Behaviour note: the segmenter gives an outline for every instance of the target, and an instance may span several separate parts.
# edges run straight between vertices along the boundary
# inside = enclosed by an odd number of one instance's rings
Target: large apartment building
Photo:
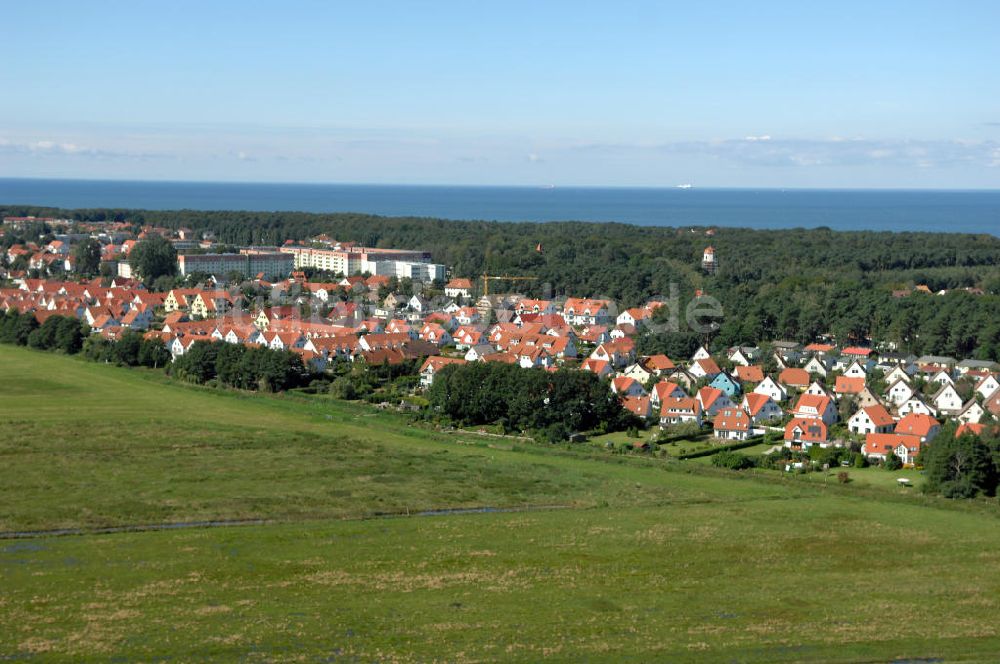
[[[251,279],[262,273],[264,278],[269,280],[287,277],[294,267],[294,258],[286,253],[253,249],[245,249],[237,254],[199,254],[181,255],[177,257],[178,271],[183,277],[193,273],[203,273],[222,277],[235,271]]]
[[[409,278],[415,281],[431,281],[437,279],[444,280],[446,269],[444,265],[431,263],[431,253],[426,251],[359,247],[345,244],[338,244],[328,249],[323,249],[299,246],[286,246],[281,248],[280,252],[294,257],[294,265],[296,269],[309,268],[347,275],[363,273],[401,278]]]

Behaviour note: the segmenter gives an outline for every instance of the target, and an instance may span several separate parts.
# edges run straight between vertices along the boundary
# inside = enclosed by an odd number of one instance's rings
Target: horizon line
[[[51,176],[14,176],[0,175],[0,181],[49,181],[72,182],[102,182],[138,184],[231,185],[306,186],[441,188],[488,188],[552,190],[557,189],[613,189],[632,190],[636,189],[689,191],[702,190],[785,191],[848,191],[994,193],[1000,193],[1000,186],[992,188],[916,187],[812,186],[774,186],[700,185],[689,183],[654,185],[601,185],[540,183],[536,184],[480,184],[375,182],[319,181],[243,180],[189,180],[168,178],[160,179],[101,178]]]

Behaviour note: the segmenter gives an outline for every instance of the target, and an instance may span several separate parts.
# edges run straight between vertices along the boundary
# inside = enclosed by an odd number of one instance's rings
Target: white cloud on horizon
[[[780,167],[856,166],[871,165],[925,168],[942,168],[956,165],[998,167],[997,155],[1000,150],[1000,141],[874,139],[837,137],[826,139],[776,139],[768,135],[733,139],[682,141],[651,144],[594,144],[577,146],[577,150],[602,153],[626,153],[649,152],[690,156],[702,156],[743,166]]]

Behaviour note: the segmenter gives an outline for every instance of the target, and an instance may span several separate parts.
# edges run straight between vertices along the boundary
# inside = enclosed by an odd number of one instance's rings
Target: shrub
[[[357,391],[352,381],[347,377],[339,377],[332,382],[329,387],[329,393],[336,398],[347,400],[353,400],[357,398]]]
[[[901,469],[903,465],[902,460],[894,453],[890,452],[886,457],[883,466],[886,471],[893,471]]]
[[[754,462],[748,456],[735,452],[726,450],[713,455],[712,460],[712,465],[718,467],[726,468],[732,470],[742,470],[754,467]]]

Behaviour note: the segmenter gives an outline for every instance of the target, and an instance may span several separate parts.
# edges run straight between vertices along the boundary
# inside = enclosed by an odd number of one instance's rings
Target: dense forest
[[[675,287],[682,307],[700,290],[720,301],[726,316],[711,341],[717,346],[777,339],[809,341],[828,333],[844,344],[880,340],[896,342],[905,351],[1000,359],[1000,238],[990,235],[869,232],[835,232],[828,229],[756,230],[718,227],[710,237],[704,228],[641,227],[614,223],[511,223],[387,217],[347,213],[329,214],[282,212],[81,210],[21,207],[5,207],[3,214],[69,217],[84,221],[116,220],[214,232],[218,242],[235,245],[257,244],[276,245],[289,239],[304,240],[324,232],[334,238],[373,246],[425,249],[450,268],[453,276],[474,277],[483,273],[531,275],[538,281],[519,282],[518,289],[533,297],[588,296],[612,298],[622,309],[655,298],[666,299]],[[711,276],[700,269],[701,254],[709,243],[715,248],[720,268]],[[911,291],[918,285],[951,292],[938,296]],[[910,291],[905,298],[893,291]],[[981,289],[983,294],[960,289]]]

